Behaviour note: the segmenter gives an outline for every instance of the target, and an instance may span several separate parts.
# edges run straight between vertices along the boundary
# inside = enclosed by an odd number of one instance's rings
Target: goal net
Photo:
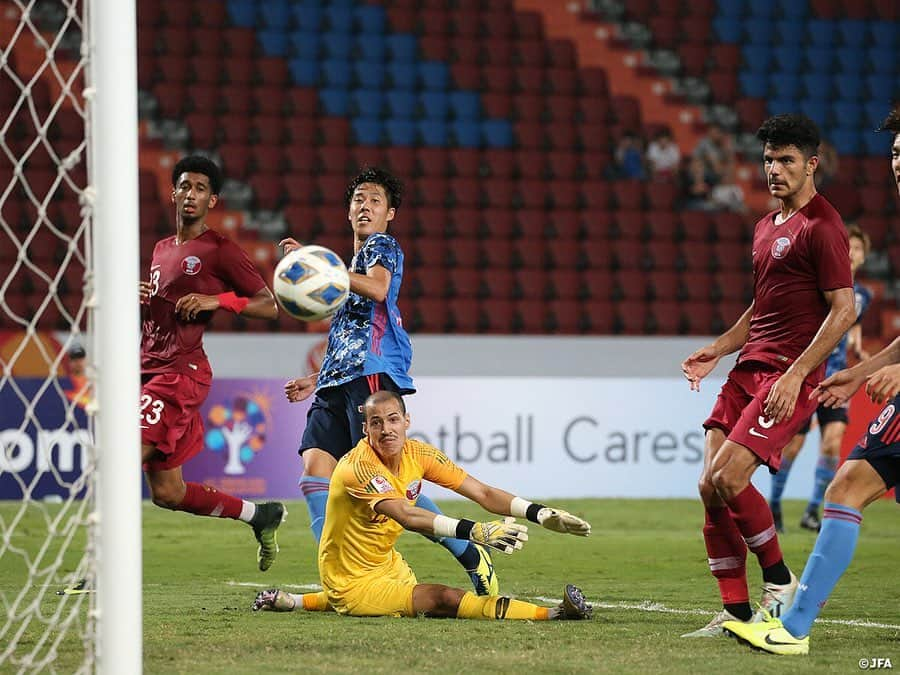
[[[125,281],[95,264],[104,235],[98,195],[107,195],[103,208],[109,210],[111,186],[103,183],[104,151],[95,143],[100,99],[109,100],[113,91],[100,89],[105,76],[96,62],[104,51],[91,41],[98,37],[91,14],[116,5],[110,0],[0,0],[0,445],[0,672],[112,672],[112,662],[103,667],[103,654],[115,656],[102,637],[118,617],[108,609],[110,578],[104,568],[120,559],[107,527],[122,526],[104,512],[104,486],[120,479],[103,451],[115,410],[102,407],[109,398],[115,361],[98,357],[110,342],[110,291],[100,286]],[[130,157],[126,142],[123,162],[133,161],[135,166],[118,168],[133,177],[136,203],[136,157]],[[136,624],[140,630],[139,546]],[[137,380],[135,364],[123,379],[126,385]],[[130,412],[137,427],[137,391]],[[132,119],[132,141],[136,146],[137,122]],[[122,264],[125,276],[138,264]],[[136,336],[136,325],[119,336]],[[136,651],[139,665],[140,643],[126,646]],[[130,96],[136,99],[133,76],[130,83]],[[128,663],[120,672],[134,671]],[[136,226],[138,218],[125,212]]]

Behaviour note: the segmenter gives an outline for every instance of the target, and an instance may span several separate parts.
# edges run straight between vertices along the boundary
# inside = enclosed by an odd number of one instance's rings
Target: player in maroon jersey
[[[782,449],[818,405],[809,396],[824,377],[824,361],[856,318],[847,233],[839,213],[815,190],[814,175],[817,166],[818,130],[813,122],[802,115],[779,115],[766,120],[756,134],[764,145],[764,167],[771,195],[780,202],[780,208],[766,215],[756,224],[753,241],[754,298],[750,306],[729,330],[705,347],[694,352],[682,364],[682,370],[693,391],[724,355],[741,349],[736,366],[732,369],[705,424],[706,450],[699,490],[706,512],[704,532],[710,570],[717,580],[724,607],[708,625],[684,637],[712,637],[724,635],[722,624],[728,620],[751,621],[754,617],[749,602],[745,563],[748,547],[757,557],[763,573],[762,609],[777,617],[791,605],[799,582],[784,563],[771,512],[765,499],[749,480],[761,463],[775,473],[780,466]]]
[[[284,506],[277,502],[255,504],[199,484],[184,482],[181,466],[204,448],[200,408],[208,393],[213,375],[202,345],[203,332],[214,311],[220,308],[253,318],[276,319],[276,301],[252,262],[237,244],[205,225],[208,211],[216,205],[223,175],[211,159],[196,155],[182,158],[172,171],[173,197],[176,213],[176,234],[158,242],[154,248],[149,280],[140,282],[140,299],[142,304],[141,391],[142,462],[154,504],[199,515],[238,519],[250,524],[259,543],[258,560],[260,570],[269,569],[277,552],[276,531],[284,516]]]

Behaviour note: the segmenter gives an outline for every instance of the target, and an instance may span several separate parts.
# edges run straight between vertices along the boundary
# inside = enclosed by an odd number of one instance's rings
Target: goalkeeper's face
[[[383,458],[393,457],[401,452],[407,438],[406,434],[410,424],[409,415],[403,412],[398,401],[393,398],[377,402],[368,401],[365,407],[366,420],[364,428],[369,444]]]

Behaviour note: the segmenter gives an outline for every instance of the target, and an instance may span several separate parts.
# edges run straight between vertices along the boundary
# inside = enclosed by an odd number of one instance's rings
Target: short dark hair
[[[791,145],[796,146],[807,158],[816,154],[820,143],[820,133],[816,123],[806,116],[799,114],[780,114],[769,118],[762,124],[756,133],[756,137],[765,145],[767,144],[777,148],[781,148]]]
[[[398,402],[400,409],[403,414],[407,413],[406,407],[402,395],[392,390],[379,390],[379,391],[372,393],[366,400],[364,404],[364,416],[367,421],[368,417],[367,411],[368,411],[370,404],[375,405],[386,400],[392,399]]]
[[[848,238],[857,238],[862,242],[865,254],[868,255],[871,248],[871,239],[858,225],[854,224],[847,225]]]
[[[358,175],[348,185],[345,196],[346,205],[349,206],[353,195],[357,187],[364,183],[371,183],[382,186],[387,196],[389,208],[399,208],[402,201],[404,185],[398,178],[388,171],[379,167],[364,167]]]
[[[899,107],[892,110],[879,127],[878,131],[887,131],[893,134],[900,134],[900,107]]]
[[[223,178],[222,172],[218,165],[210,158],[202,155],[189,155],[184,157],[176,163],[172,171],[172,183],[173,187],[177,187],[177,181],[184,172],[197,173],[207,176],[209,180],[212,194],[218,194],[222,186]]]

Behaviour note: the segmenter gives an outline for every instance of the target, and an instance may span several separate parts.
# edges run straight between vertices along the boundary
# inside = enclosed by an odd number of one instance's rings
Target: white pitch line
[[[707,615],[713,610],[705,609],[684,609],[670,608],[654,601],[644,601],[636,604],[623,602],[613,603],[597,602],[590,603],[596,608],[611,609],[621,609],[682,615]],[[900,625],[881,623],[858,619],[843,620],[818,618],[815,623],[856,627],[900,630]],[[318,584],[282,584],[280,588],[313,591],[319,591],[323,588]],[[226,581],[226,585],[244,587],[261,588],[266,584],[248,582]],[[539,596],[528,598],[530,599],[552,604],[559,604],[562,599]]]

